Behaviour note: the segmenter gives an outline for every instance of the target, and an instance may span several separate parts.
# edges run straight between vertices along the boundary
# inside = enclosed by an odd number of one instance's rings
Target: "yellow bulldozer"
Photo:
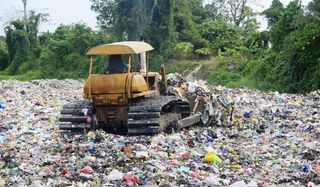
[[[89,70],[89,75],[85,82],[83,93],[84,100],[64,105],[61,111],[59,122],[59,128],[62,130],[69,130],[73,131],[93,129],[103,129],[107,131],[123,134],[133,135],[144,134],[150,135],[174,128],[175,129],[180,129],[197,123],[201,121],[208,123],[208,117],[204,111],[203,105],[175,95],[168,95],[164,68],[162,66],[160,72],[148,72],[148,61],[145,62],[145,71],[139,72],[131,72],[133,55],[142,54],[154,49],[149,43],[134,41],[128,41],[126,42],[119,42],[101,45],[91,48],[86,55],[91,58]],[[99,55],[109,55],[109,61],[108,68],[104,73],[96,74],[92,74],[93,61],[93,57]],[[111,61],[112,57],[118,57],[127,55],[127,68],[118,70],[110,66],[111,62],[114,66],[122,67],[121,57],[118,61]]]

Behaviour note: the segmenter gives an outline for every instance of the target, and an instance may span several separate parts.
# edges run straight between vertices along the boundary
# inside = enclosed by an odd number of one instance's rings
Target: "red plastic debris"
[[[65,168],[61,171],[61,176],[63,176],[67,175],[69,171],[67,170],[69,169]]]
[[[132,175],[125,174],[123,177],[123,180],[128,184],[133,184],[137,183],[138,180],[136,176]]]
[[[81,173],[87,174],[93,172],[93,169],[89,166],[87,166],[83,168],[80,170],[80,174]]]
[[[190,153],[191,152],[187,151],[185,152],[181,155],[183,159],[184,158],[188,158],[190,154]]]
[[[309,187],[315,187],[315,184],[312,182],[308,182],[306,186]]]
[[[132,146],[130,144],[122,148],[122,151],[128,154],[131,154],[132,152]]]

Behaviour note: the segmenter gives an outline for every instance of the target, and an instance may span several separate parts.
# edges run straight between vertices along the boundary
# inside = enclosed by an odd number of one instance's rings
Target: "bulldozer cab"
[[[119,42],[101,45],[92,48],[85,54],[91,58],[90,62],[89,75],[85,83],[84,90],[84,98],[93,100],[96,105],[128,105],[128,100],[140,97],[147,97],[159,95],[159,90],[157,87],[159,77],[159,73],[153,72],[148,72],[148,67],[144,73],[136,72],[131,72],[132,58],[133,55],[147,52],[153,50],[152,46],[144,42],[128,41],[130,42]],[[92,74],[93,57],[97,55],[108,55],[109,57],[105,72],[102,74]],[[123,56],[128,55],[128,62],[123,62]]]

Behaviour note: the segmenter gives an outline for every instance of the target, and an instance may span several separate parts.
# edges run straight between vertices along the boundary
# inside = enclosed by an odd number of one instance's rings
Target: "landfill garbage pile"
[[[109,134],[102,131],[91,131],[83,133],[73,134],[58,131],[58,119],[60,110],[63,105],[82,98],[82,91],[83,81],[69,80],[36,80],[28,82],[21,82],[13,80],[0,81],[0,186],[234,186],[308,186],[312,187],[320,185],[320,92],[316,91],[305,95],[282,94],[275,92],[265,93],[244,88],[230,89],[223,87],[209,87],[202,81],[188,81],[177,74],[169,74],[168,79],[170,92],[183,95],[193,93],[200,87],[203,92],[210,94],[212,106],[210,114],[212,118],[211,125],[207,126],[198,125],[170,134],[160,134],[156,136],[135,136],[131,137]]]

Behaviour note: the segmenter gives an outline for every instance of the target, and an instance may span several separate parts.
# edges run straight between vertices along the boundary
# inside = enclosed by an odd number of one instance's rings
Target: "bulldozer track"
[[[139,100],[140,101],[130,103],[128,115],[128,121],[127,126],[129,135],[137,135],[146,134],[150,135],[159,133],[165,130],[171,126],[169,125],[175,125],[179,119],[190,114],[189,104],[185,101],[183,101],[175,96],[160,96],[162,97],[151,98],[147,98]]]
[[[174,128],[179,119],[189,116],[190,112],[189,103],[175,96],[161,96],[154,98],[145,98],[130,102],[128,109],[127,132],[128,135],[152,135],[157,134],[170,128]],[[95,120],[95,111],[94,107],[92,103],[88,101],[83,101],[79,102],[76,102],[65,105],[62,108],[59,120],[59,130],[81,131],[86,130],[95,129],[97,123]]]
[[[94,125],[94,108],[90,101],[79,101],[73,103],[67,104],[63,106],[60,114],[59,123],[59,128],[60,130],[64,130],[79,131],[92,129]]]

